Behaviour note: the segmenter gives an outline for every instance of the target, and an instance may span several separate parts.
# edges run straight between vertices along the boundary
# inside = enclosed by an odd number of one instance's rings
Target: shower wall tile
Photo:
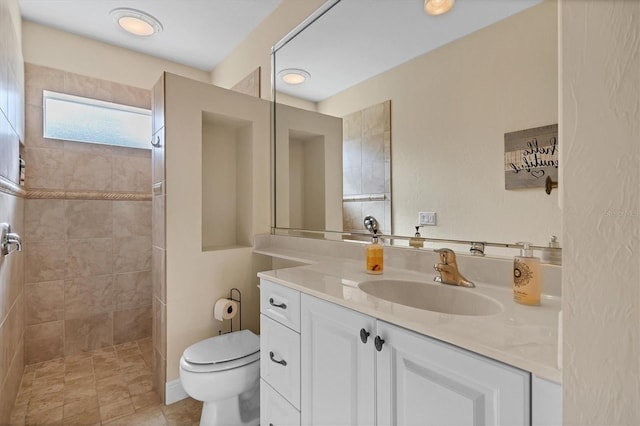
[[[151,160],[150,155],[149,151],[143,151],[149,154],[148,156],[142,157],[118,156],[112,156],[113,191],[118,192],[138,192],[151,193]]]
[[[64,151],[60,149],[40,148],[26,148],[24,152],[25,154],[25,164],[27,164],[27,173],[25,175],[25,186],[29,189],[59,189],[63,187],[64,183]]]
[[[104,276],[87,277],[83,277],[65,281],[64,286],[64,319],[86,318],[99,313],[107,313],[113,311],[115,306],[115,295],[113,279],[113,275],[102,275]]]
[[[124,104],[147,109],[151,109],[151,90],[140,88],[118,84],[114,84],[111,89],[112,102]]]
[[[36,324],[53,321],[58,321],[64,319],[64,283],[62,280],[30,284],[26,284],[25,287],[26,308],[25,317],[27,325],[31,325]]]
[[[39,241],[52,240],[61,241],[65,239],[66,220],[65,213],[65,200],[27,199],[25,211],[25,232],[24,241]]]
[[[72,95],[86,97],[94,99],[99,99],[105,101],[112,101],[113,82],[106,81],[68,72],[63,73],[64,93]]]
[[[121,201],[113,204],[113,228],[112,232],[115,237],[147,236],[151,234],[151,201]]]
[[[110,238],[103,238],[99,239],[86,239],[69,241],[66,254],[66,268],[65,277],[69,278],[82,276],[86,277],[100,275],[111,274],[113,270],[112,265],[112,258],[113,240]]]
[[[158,298],[161,302],[166,303],[166,276],[165,272],[166,268],[166,250],[153,246],[152,249],[152,273],[153,291],[153,295]]]
[[[151,269],[151,239],[148,237],[127,237],[123,238],[115,238],[113,250],[113,273],[119,273],[143,271],[147,271]]]
[[[121,274],[115,274],[115,284],[116,304],[115,309],[118,311],[141,307],[151,306],[152,300],[152,290],[151,271],[138,272]]]
[[[65,260],[66,244],[58,241],[28,241],[23,244],[25,256],[25,281],[32,283],[63,279],[65,274]]]
[[[26,115],[28,118],[25,123],[25,145],[29,148],[39,148],[60,149],[64,149],[64,141],[46,138],[43,135],[43,111],[42,104],[38,105],[26,105],[25,107]]]
[[[363,167],[368,165],[375,164],[379,164],[384,162],[384,136],[381,132],[380,134],[370,135],[362,138],[362,163]]]
[[[161,248],[165,248],[165,195],[153,196],[152,217],[153,228],[152,233],[152,245]]]
[[[152,323],[152,308],[149,304],[148,306],[118,311],[114,311],[114,344],[119,344],[144,338],[150,335]]]
[[[64,347],[65,355],[71,355],[83,352],[87,352],[107,346],[113,345],[113,312],[109,312],[76,319],[64,320],[65,338]]]
[[[85,191],[111,191],[113,186],[112,180],[111,163],[111,157],[104,154],[98,154],[86,152],[77,152],[64,150],[64,189],[68,190]]]
[[[66,233],[67,239],[80,239],[110,237],[112,234],[113,224],[112,201],[94,200],[67,200],[65,203]]]
[[[64,90],[64,73],[60,70],[27,63],[25,63],[25,100],[27,105],[42,106],[43,104],[42,90],[47,90],[61,92]]]
[[[40,362],[64,356],[64,334],[63,321],[54,321],[40,324],[27,326],[25,332],[25,339],[26,363],[31,364]]]
[[[152,201],[88,200],[76,199],[77,195],[71,195],[65,199],[28,199],[25,204],[24,223],[24,252],[11,257],[9,263],[22,262],[21,275],[10,278],[21,283],[19,288],[9,287],[0,290],[10,295],[0,308],[0,314],[5,315],[11,309],[22,309],[21,321],[27,323],[24,335],[26,363],[32,363],[112,345],[116,336],[119,343],[131,338],[151,337],[152,330],[151,227]],[[74,191],[151,194],[151,150],[47,139],[42,136],[42,90],[56,91],[146,108],[151,107],[151,91],[26,63],[26,89],[27,101],[25,154],[27,189],[61,192]],[[25,288],[19,304],[14,302]]]
[[[389,100],[343,117],[343,196],[360,195],[364,196],[373,195],[379,196],[384,195],[385,201],[368,201],[364,200],[360,203],[362,212],[351,202],[343,202],[343,225],[345,229],[354,230],[362,230],[362,217],[370,213],[377,218],[383,233],[392,233],[391,224],[391,105]]]
[[[153,328],[152,332],[154,347],[163,358],[166,358],[166,305],[154,297],[153,300]]]

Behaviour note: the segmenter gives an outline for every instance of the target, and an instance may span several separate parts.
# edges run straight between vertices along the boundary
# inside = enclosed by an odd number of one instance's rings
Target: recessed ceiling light
[[[142,11],[129,8],[118,8],[111,10],[110,14],[114,20],[121,28],[130,33],[139,36],[149,36],[162,31],[164,26],[154,17]]]
[[[304,83],[308,79],[310,78],[310,74],[306,71],[299,69],[290,68],[288,69],[284,69],[279,72],[278,75],[285,83],[292,85],[296,85]]]
[[[424,8],[426,12],[430,15],[440,15],[446,13],[453,7],[455,0],[425,0],[424,4]]]

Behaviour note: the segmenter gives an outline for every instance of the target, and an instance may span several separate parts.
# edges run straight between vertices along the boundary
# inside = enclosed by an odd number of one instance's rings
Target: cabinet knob
[[[360,331],[360,338],[362,342],[366,344],[368,339],[368,336],[371,334],[368,332],[363,328]]]
[[[374,340],[374,342],[376,350],[380,352],[385,341],[379,336],[376,336]]]
[[[287,308],[287,305],[285,303],[277,304],[275,303],[273,298],[270,298],[269,301],[270,305],[278,308],[285,309]]]
[[[286,367],[287,363],[284,359],[282,360],[276,360],[274,356],[274,352],[271,351],[269,355],[270,355],[270,359],[275,363],[279,364]]]

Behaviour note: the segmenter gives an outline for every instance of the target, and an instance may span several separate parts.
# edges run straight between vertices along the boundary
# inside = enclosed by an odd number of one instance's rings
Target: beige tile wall
[[[8,424],[11,409],[19,387],[24,367],[24,332],[25,328],[24,317],[25,306],[24,277],[24,252],[13,252],[6,256],[0,256],[0,424]],[[24,199],[15,196],[0,192],[0,223],[5,222],[12,226],[12,231],[22,235],[24,230],[23,218],[24,214]]]
[[[384,195],[384,200],[376,201],[351,201],[343,203],[343,224],[345,230],[354,231],[364,231],[363,218],[368,215],[372,215],[378,220],[382,233],[391,235],[391,101],[386,101],[348,115],[343,118],[343,195],[347,197],[351,196]]]
[[[13,232],[24,235],[24,199],[15,195],[20,191],[12,191],[18,182],[19,171],[18,164],[20,141],[23,135],[23,103],[21,97],[23,77],[19,19],[17,1],[0,1],[0,189],[0,223],[9,223]],[[24,253],[13,252],[6,256],[0,255],[0,425],[8,424],[12,406],[17,395],[24,366]]]
[[[25,360],[30,364],[151,336],[152,321],[151,246],[151,201],[123,201],[108,199],[78,199],[77,192],[95,192],[90,198],[100,198],[99,193],[151,194],[151,152],[143,150],[47,139],[42,138],[42,90],[52,90],[150,109],[150,91],[26,63],[26,88],[27,110],[25,158],[26,164],[26,188],[33,193],[44,193],[39,199],[26,199],[24,247],[25,267]],[[44,199],[51,191],[66,191],[66,196],[53,199]]]

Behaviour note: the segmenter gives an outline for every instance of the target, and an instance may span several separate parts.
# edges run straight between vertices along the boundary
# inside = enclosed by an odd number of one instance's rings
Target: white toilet
[[[185,350],[180,360],[180,377],[182,385],[187,394],[193,398],[204,402],[201,416],[200,425],[257,426],[259,422],[259,388],[260,344],[259,337],[249,330],[241,330],[206,339],[192,345]]]

